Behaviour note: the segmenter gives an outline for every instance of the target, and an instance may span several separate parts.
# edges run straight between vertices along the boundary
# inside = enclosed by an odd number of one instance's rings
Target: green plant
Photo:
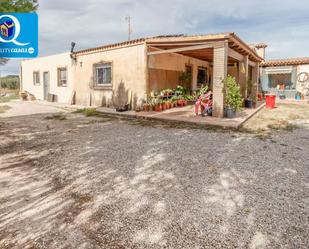
[[[185,90],[187,90],[191,88],[191,86],[192,74],[189,72],[182,72],[180,76],[179,77],[179,81],[181,85],[182,85]]]
[[[177,85],[176,89],[174,90],[176,91],[174,91],[177,96],[182,95],[186,94],[185,93],[185,90],[183,86],[179,85]]]
[[[201,88],[200,89],[198,95],[199,96],[203,95],[203,94],[207,93],[208,89],[208,86],[206,85]]]
[[[225,104],[226,106],[231,108],[236,111],[241,109],[243,105],[243,99],[240,92],[240,88],[236,81],[235,77],[233,77],[229,75],[223,82],[224,83],[224,87],[223,92],[225,96]]]
[[[172,89],[162,89],[164,90],[160,90],[162,91],[160,92],[162,96],[172,95],[174,92]]]
[[[94,116],[98,116],[99,113],[97,112],[95,108],[85,108],[83,109],[78,109],[73,113],[81,113],[85,115],[87,117]]]
[[[182,97],[186,100],[190,101],[194,100],[194,97],[190,95],[185,95]]]

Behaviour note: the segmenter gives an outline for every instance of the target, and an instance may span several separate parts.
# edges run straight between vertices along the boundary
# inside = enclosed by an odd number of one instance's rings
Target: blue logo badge
[[[38,17],[36,13],[0,13],[0,58],[32,58],[38,56]]]

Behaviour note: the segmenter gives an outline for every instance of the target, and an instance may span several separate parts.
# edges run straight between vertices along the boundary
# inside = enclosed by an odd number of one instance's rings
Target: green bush
[[[18,77],[6,76],[8,77],[4,77],[0,78],[1,86],[1,88],[14,89],[19,89],[20,83],[19,84],[19,79]]]
[[[233,77],[229,75],[223,82],[224,83],[224,87],[223,92],[225,96],[225,105],[228,107],[232,108],[236,111],[241,109],[243,105],[243,99],[240,92],[240,88],[236,81],[235,77]]]

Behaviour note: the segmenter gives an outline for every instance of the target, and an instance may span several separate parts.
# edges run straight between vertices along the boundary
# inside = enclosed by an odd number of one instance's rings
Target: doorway
[[[44,100],[48,100],[49,88],[49,72],[43,72],[43,86],[44,96]]]

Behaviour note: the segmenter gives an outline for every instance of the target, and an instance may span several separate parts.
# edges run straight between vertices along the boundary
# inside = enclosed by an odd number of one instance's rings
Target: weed
[[[75,111],[73,112],[76,113],[81,113],[85,115],[86,117],[97,116],[99,115],[99,111],[98,113],[95,108],[85,108],[83,109],[78,109]]]
[[[51,120],[66,120],[66,116],[62,113],[58,113],[60,114],[54,114],[51,116],[44,117],[46,118],[44,119]]]
[[[10,101],[18,98],[19,97],[15,94],[11,94],[7,96],[0,96],[0,103],[10,102]]]

